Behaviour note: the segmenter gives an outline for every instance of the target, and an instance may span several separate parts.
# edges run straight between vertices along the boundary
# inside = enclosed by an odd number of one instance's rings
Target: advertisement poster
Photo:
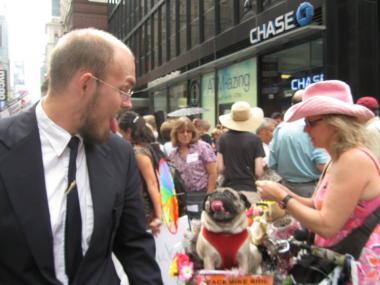
[[[210,110],[203,114],[203,119],[207,120],[212,124],[215,120],[214,115],[216,111],[215,108],[215,96],[216,98],[215,85],[217,84],[218,88],[218,116],[229,112],[232,104],[237,101],[247,101],[252,107],[257,106],[257,61],[255,57],[226,67],[225,67],[217,71],[218,79],[215,84],[215,73],[209,73],[202,76],[201,90],[202,98],[202,106]]]
[[[213,129],[215,120],[215,96],[214,79],[215,77],[213,72],[209,73],[202,76],[201,87],[201,91],[202,97],[201,101],[202,103],[202,107],[206,108],[208,111],[202,114],[202,119],[203,119],[209,122],[211,126],[210,129]]]

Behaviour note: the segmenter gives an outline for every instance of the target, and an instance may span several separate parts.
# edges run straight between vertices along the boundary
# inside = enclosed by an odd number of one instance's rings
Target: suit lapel
[[[9,135],[8,139],[13,140],[10,144],[10,149],[2,158],[0,164],[0,172],[11,203],[28,242],[33,256],[42,274],[52,283],[57,282],[55,278],[53,251],[53,241],[50,223],[50,218],[45,186],[41,147],[38,129],[34,111],[36,109],[32,107],[30,111],[22,115],[20,120],[16,122],[12,128],[13,133]]]

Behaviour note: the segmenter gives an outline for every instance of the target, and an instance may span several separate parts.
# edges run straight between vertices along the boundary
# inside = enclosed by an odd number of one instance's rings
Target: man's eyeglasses
[[[132,89],[129,89],[125,91],[118,88],[112,85],[97,77],[93,75],[90,76],[96,80],[96,81],[105,85],[113,89],[119,93],[122,98],[122,100],[130,99],[132,96],[134,92]]]
[[[308,127],[313,127],[319,122],[324,120],[324,118],[321,118],[314,120],[311,121],[306,118],[305,119],[305,125]]]

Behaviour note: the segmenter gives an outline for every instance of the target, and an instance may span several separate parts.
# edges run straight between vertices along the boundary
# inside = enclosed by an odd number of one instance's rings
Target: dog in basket
[[[260,273],[261,269],[260,265],[262,260],[261,254],[256,246],[250,242],[249,232],[247,231],[248,221],[244,211],[251,206],[245,195],[233,190],[232,188],[222,187],[211,193],[206,195],[203,205],[203,210],[201,216],[201,228],[196,243],[196,251],[198,255],[203,261],[204,269],[208,270],[219,269],[227,269],[238,268],[240,274],[245,274]]]

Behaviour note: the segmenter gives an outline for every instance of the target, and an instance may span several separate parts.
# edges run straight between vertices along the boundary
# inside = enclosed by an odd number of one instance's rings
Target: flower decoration
[[[193,269],[193,264],[194,263],[190,262],[182,265],[180,269],[179,276],[182,280],[187,281],[189,281],[192,277],[194,272]]]
[[[191,263],[189,256],[183,253],[176,253],[176,254],[173,258],[172,262],[169,269],[169,275],[172,276],[180,276],[178,277],[186,282],[190,280],[193,276],[194,272],[194,266],[192,261]]]

